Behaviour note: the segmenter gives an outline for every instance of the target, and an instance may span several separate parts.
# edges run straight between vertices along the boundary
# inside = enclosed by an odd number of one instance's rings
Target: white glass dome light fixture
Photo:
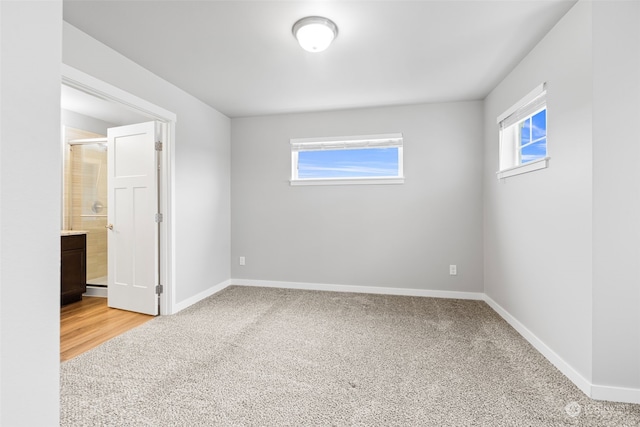
[[[299,20],[293,25],[292,32],[294,36],[298,41],[301,47],[305,50],[312,53],[321,52],[327,49],[334,39],[337,37],[338,31],[336,24],[327,18],[316,16],[309,16]]]

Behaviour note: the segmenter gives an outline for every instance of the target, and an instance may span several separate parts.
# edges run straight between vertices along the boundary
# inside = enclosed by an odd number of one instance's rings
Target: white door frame
[[[62,63],[61,73],[62,77],[62,84],[72,87],[99,98],[120,104],[125,107],[147,116],[151,119],[164,123],[164,139],[162,149],[163,153],[160,176],[160,189],[159,194],[161,211],[163,215],[163,220],[160,224],[160,282],[163,286],[163,292],[160,298],[160,315],[173,314],[175,305],[174,300],[174,258],[173,238],[174,224],[173,206],[171,202],[174,189],[174,182],[172,174],[174,163],[173,154],[173,141],[175,141],[175,124],[177,120],[176,114],[162,108],[132,94],[98,79],[72,67]]]

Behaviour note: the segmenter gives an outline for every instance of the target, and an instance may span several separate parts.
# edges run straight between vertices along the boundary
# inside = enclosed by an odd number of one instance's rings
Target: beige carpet
[[[71,426],[640,426],[640,406],[596,401],[587,398],[483,302],[472,301],[241,287],[231,287],[176,315],[159,317],[61,365],[61,425]]]

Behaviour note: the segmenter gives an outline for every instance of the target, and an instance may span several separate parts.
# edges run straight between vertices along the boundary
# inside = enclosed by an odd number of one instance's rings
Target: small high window
[[[497,173],[499,179],[515,175],[545,168],[548,166],[547,135],[547,121],[546,92],[545,85],[542,84],[500,116],[497,120],[500,128],[500,169]]]
[[[402,134],[386,134],[380,135],[342,137],[291,139],[291,185],[344,184],[383,184],[402,183],[404,179],[403,174],[403,141]]]

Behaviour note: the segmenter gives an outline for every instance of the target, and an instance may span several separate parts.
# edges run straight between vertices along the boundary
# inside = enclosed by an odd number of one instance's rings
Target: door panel
[[[157,271],[157,256],[158,228],[154,218],[158,208],[157,170],[155,121],[108,129],[109,177],[109,223],[114,227],[109,231],[108,252],[109,256],[108,303],[109,307],[155,315],[159,313],[155,287],[158,282]]]

